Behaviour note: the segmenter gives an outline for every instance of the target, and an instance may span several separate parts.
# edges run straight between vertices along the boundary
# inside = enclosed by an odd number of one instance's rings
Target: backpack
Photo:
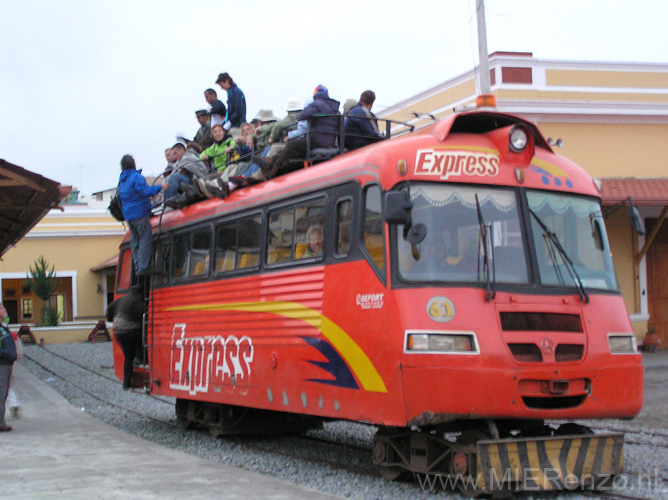
[[[0,360],[5,362],[14,363],[17,358],[16,346],[13,338],[10,332],[5,326],[0,327],[0,348],[3,351],[0,355]]]
[[[116,193],[109,203],[108,209],[113,217],[120,222],[124,222],[125,218],[122,211],[122,204],[121,199],[118,193]]]

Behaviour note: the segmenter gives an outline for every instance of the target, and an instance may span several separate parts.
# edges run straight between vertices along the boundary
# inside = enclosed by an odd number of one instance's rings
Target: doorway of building
[[[648,308],[650,316],[650,324],[655,330],[660,340],[659,349],[668,349],[668,221],[664,221],[660,228],[647,253]],[[649,234],[658,222],[658,219],[647,219],[647,233]]]
[[[4,300],[3,303],[7,311],[8,317],[11,323],[15,323],[19,322],[18,307],[18,300]]]

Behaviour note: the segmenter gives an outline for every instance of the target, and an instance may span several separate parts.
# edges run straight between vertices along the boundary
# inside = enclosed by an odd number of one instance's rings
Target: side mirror
[[[602,210],[602,214],[606,219],[624,205],[626,205],[630,221],[635,232],[640,235],[645,235],[645,227],[642,218],[634,205],[631,197],[629,197],[624,200],[616,204]]]
[[[384,204],[383,211],[385,221],[390,224],[401,224],[407,226],[411,225],[411,215],[412,203],[410,200],[410,193],[407,191],[387,191],[384,196]]]
[[[641,235],[645,235],[645,229],[643,221],[637,209],[633,204],[631,198],[629,198],[629,204],[627,208],[628,210],[629,217],[632,223],[632,225],[637,234]]]

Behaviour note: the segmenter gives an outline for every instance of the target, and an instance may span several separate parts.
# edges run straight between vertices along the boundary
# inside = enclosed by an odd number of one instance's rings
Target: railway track
[[[28,353],[24,353],[24,357],[34,363],[47,372],[84,393],[100,402],[112,407],[134,414],[141,417],[174,427],[179,427],[175,422],[169,422],[135,410],[126,406],[120,405],[108,399],[103,398],[88,389],[81,384],[63,375],[46,364],[39,361]],[[57,357],[79,367],[81,369],[91,373],[100,378],[108,380],[116,385],[121,385],[118,380],[84,366],[79,363],[59,355],[45,348],[43,349],[53,356]],[[148,395],[157,401],[167,404],[173,405],[173,401],[168,401],[160,397]]]
[[[370,460],[373,446],[373,428],[362,424],[330,423],[324,429],[309,431],[303,435],[251,436],[228,436],[223,441],[223,450],[230,446],[243,450],[257,461],[271,459],[302,467],[312,467],[324,474],[332,473],[337,474],[343,473],[355,475],[368,481],[383,481]],[[108,374],[111,367],[98,364],[98,369],[86,365],[86,360],[81,358],[71,359],[48,348],[41,348],[33,353],[29,352],[36,347],[26,349],[25,358],[38,366],[52,377],[62,381],[108,408],[113,408],[148,422],[147,427],[157,428],[161,426],[172,436],[170,446],[180,447],[179,442],[185,439],[205,440],[214,443],[220,441],[208,435],[206,428],[187,435],[178,423],[173,412],[174,399],[144,393],[138,390],[129,393],[120,391],[120,380]],[[662,443],[655,443],[657,437],[668,437],[668,433],[660,432],[650,435],[636,428],[616,426],[594,425],[595,430],[628,432],[627,443],[635,447],[668,447]],[[636,492],[632,487],[630,491],[598,491],[594,492],[576,491],[592,498],[619,499],[648,499],[657,498],[644,490]],[[108,397],[89,387],[85,381],[97,377],[103,384],[109,384]],[[628,484],[637,484],[642,473],[627,469],[622,476]],[[138,410],[137,406],[148,399],[155,401],[156,412]],[[654,484],[668,484],[659,474],[650,476],[643,474]],[[362,432],[346,433],[346,426],[359,426],[370,429]],[[65,365],[77,368],[73,371],[59,368]],[[161,418],[157,415],[162,406],[166,407]],[[416,482],[414,486],[418,491],[421,486]],[[164,419],[167,410],[171,414]],[[450,497],[447,491],[439,490]]]
[[[617,432],[625,434],[625,443],[635,445],[649,445],[661,448],[668,448],[668,431],[652,429],[651,433],[637,427],[620,425],[610,425],[600,424],[590,421],[581,420],[576,422],[588,427],[595,431],[606,432]],[[666,439],[666,442],[656,442],[657,437]],[[561,424],[567,421],[556,420],[549,423],[557,423]],[[628,437],[630,436],[639,436],[637,437]]]
[[[255,436],[234,436],[225,438],[246,448],[262,453],[268,453],[288,459],[294,459],[325,466],[361,475],[379,477],[371,461],[371,455],[372,445],[371,441],[365,446],[351,444],[345,435],[335,436],[317,436],[326,431],[310,431],[312,435],[297,435],[279,436],[269,440],[266,436],[259,438]],[[122,404],[103,397],[86,387],[80,382],[54,368],[50,363],[39,360],[27,351],[23,356],[46,372],[103,404],[183,432],[182,426],[175,419],[169,420],[156,417],[145,412],[137,411],[128,404]],[[120,382],[117,378],[109,376],[59,354],[47,348],[41,348],[47,353],[111,384],[120,387]],[[337,455],[327,448],[345,448],[349,453],[352,449],[360,454],[357,461],[360,465],[352,465],[347,461],[340,461],[324,459],[322,455]],[[174,406],[174,399],[144,393],[142,390],[138,389],[130,392],[153,399],[158,402]],[[289,440],[291,445],[297,452],[286,452],[281,450],[286,447],[282,440]],[[296,443],[303,443],[303,446],[294,447]],[[363,462],[368,462],[368,466],[364,466]],[[202,433],[207,434],[205,429]]]

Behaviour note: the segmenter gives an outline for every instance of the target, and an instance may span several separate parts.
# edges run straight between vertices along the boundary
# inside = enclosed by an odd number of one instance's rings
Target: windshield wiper
[[[495,268],[493,252],[493,242],[491,241],[492,235],[491,228],[491,224],[485,223],[482,213],[477,193],[475,195],[478,222],[480,232],[479,247],[482,242],[484,256],[483,271],[486,282],[486,301],[488,302],[496,296],[495,283]],[[491,273],[492,277],[490,281],[490,259],[492,264],[492,269]],[[479,262],[478,258],[478,276],[480,275]],[[488,252],[488,248],[491,254],[491,258]]]
[[[567,254],[556,234],[552,232],[533,210],[529,209],[530,213],[541,227],[545,235],[549,255],[560,283],[565,284],[554,252],[555,248],[559,254],[564,265],[575,285],[578,290],[581,301],[585,303],[589,303],[589,297],[578,273],[573,263]]]

